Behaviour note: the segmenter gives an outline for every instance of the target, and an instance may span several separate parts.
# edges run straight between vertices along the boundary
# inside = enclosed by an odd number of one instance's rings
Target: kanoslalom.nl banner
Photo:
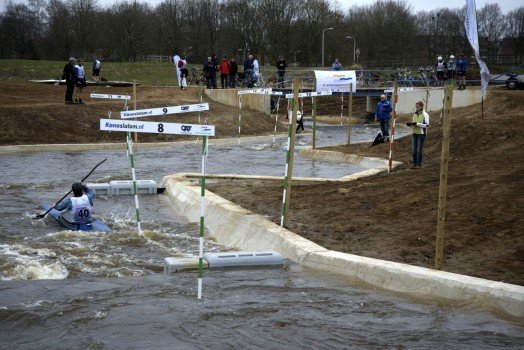
[[[316,91],[349,92],[349,87],[352,82],[352,92],[355,93],[357,84],[356,79],[356,74],[354,70],[348,71],[314,71],[316,79]]]

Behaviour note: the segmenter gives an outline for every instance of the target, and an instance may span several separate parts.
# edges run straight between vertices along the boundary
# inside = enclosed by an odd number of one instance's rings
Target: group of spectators
[[[83,99],[82,101],[84,87],[87,86],[86,76],[82,58],[76,59],[74,57],[70,57],[68,62],[63,69],[62,79],[65,80],[66,85],[65,104],[84,104]],[[92,72],[93,79],[97,82],[101,68],[101,64],[100,59],[94,58]]]
[[[439,56],[435,65],[436,69],[436,73],[437,81],[439,86],[444,85],[447,81],[458,82],[458,90],[465,90],[466,82],[465,78],[466,74],[467,65],[467,61],[463,54],[460,54],[457,62],[455,59],[455,55],[450,55],[449,61],[444,61],[442,56]]]
[[[211,54],[203,64],[203,73],[207,82],[207,89],[218,89],[218,83],[217,74],[220,74],[220,85],[222,89],[237,87],[236,86],[239,74],[239,65],[234,57],[230,58],[223,56],[219,63],[217,54]],[[248,54],[241,63],[245,79],[243,86],[252,87],[255,83],[260,75],[260,69],[258,60],[252,54]],[[280,56],[276,64],[278,78],[277,83],[277,87],[284,87],[285,79],[285,73],[288,66],[283,56]],[[187,62],[184,55],[177,62],[177,67],[180,73],[180,85],[182,89],[185,89],[184,79],[188,77]]]

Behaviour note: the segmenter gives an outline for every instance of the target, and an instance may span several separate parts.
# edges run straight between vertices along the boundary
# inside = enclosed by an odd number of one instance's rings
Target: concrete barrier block
[[[167,274],[184,270],[193,270],[198,269],[199,265],[199,257],[166,257],[164,260],[164,273]],[[208,268],[208,264],[204,260],[203,268]]]
[[[260,252],[240,251],[238,252],[219,252],[221,253],[213,252],[205,253],[203,258],[207,261],[209,268],[218,267],[245,266],[259,266],[284,265],[284,259],[282,255],[278,253],[270,251]]]
[[[133,180],[127,180],[123,181],[110,181],[111,194],[116,195],[133,195],[134,193],[133,184]],[[138,194],[157,194],[157,185],[155,181],[151,180],[136,180],[137,190]]]
[[[86,186],[93,190],[94,194],[97,195],[110,195],[111,193],[111,187],[109,183],[87,183]]]

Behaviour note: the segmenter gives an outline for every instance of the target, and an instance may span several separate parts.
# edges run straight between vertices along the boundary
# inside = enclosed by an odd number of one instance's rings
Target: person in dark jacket
[[[280,56],[279,59],[276,64],[277,69],[278,79],[277,87],[283,88],[284,86],[284,81],[285,71],[287,67],[287,64],[283,56]]]
[[[229,78],[230,87],[233,88],[235,87],[236,81],[236,77],[238,73],[238,65],[235,58],[234,57],[230,59]]]
[[[466,71],[468,62],[464,55],[465,54],[460,54],[460,56],[459,60],[456,65],[457,76],[458,80],[458,89],[461,90],[465,90],[466,86]]]
[[[209,56],[204,64],[203,70],[207,77],[207,88],[209,89],[214,88],[212,89],[217,89],[216,74],[218,70],[218,66],[217,65],[213,60],[212,56]]]
[[[76,63],[76,59],[70,56],[68,63],[64,66],[63,70],[62,79],[65,79],[66,83],[65,104],[73,104],[73,94],[75,86],[75,71],[74,67]]]
[[[391,103],[387,100],[384,94],[380,96],[380,100],[377,104],[375,116],[375,121],[379,120],[380,124],[381,130],[384,141],[389,141],[389,123],[391,115],[392,109]]]

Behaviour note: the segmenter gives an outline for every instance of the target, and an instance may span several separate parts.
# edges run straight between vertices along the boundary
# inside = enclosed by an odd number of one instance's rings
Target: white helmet
[[[455,59],[455,56],[454,55],[450,55],[450,59]]]
[[[441,60],[443,59],[442,56],[437,56],[439,57],[436,59]]]

